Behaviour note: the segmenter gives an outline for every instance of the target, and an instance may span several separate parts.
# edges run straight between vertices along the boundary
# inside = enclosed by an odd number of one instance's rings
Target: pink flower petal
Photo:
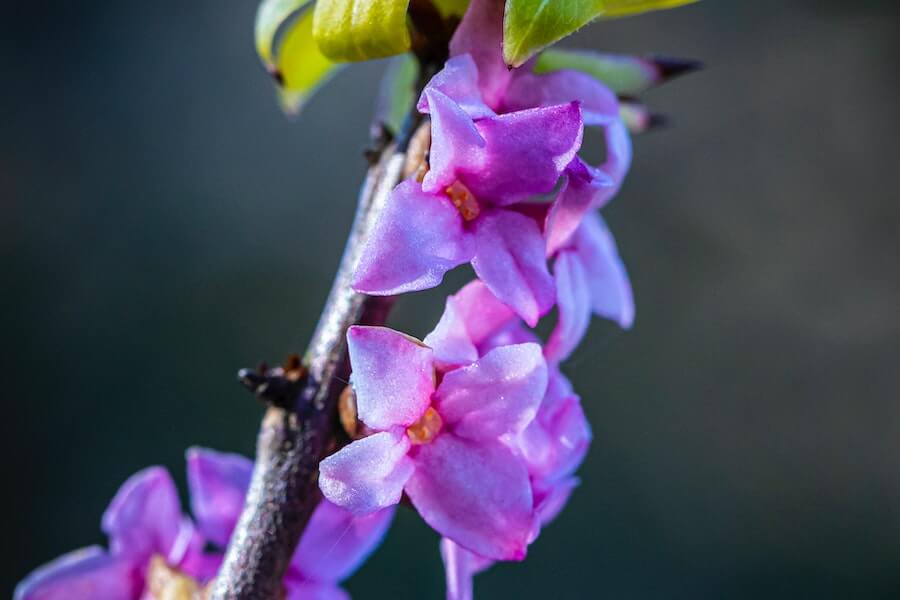
[[[434,89],[453,99],[473,120],[496,115],[484,102],[478,84],[478,69],[470,54],[464,54],[449,59],[442,70],[437,73],[427,84],[426,89]],[[430,111],[427,94],[423,93],[417,105],[419,111],[426,114]]]
[[[224,548],[227,544],[241,513],[252,474],[253,464],[248,458],[235,454],[223,453],[204,448],[194,447],[187,450],[187,470],[191,509],[199,527],[208,540]]]
[[[433,348],[435,352],[435,359],[444,370],[472,363],[480,356],[498,346],[541,341],[521,326],[519,317],[505,304],[498,300],[483,282],[476,279],[447,299],[444,312],[438,325],[424,340],[425,344]]]
[[[426,522],[440,534],[485,557],[500,560],[522,560],[526,554],[527,540],[533,527],[532,494],[527,472],[522,462],[503,443],[492,441],[472,441],[449,433],[438,435],[432,443],[416,447],[414,455],[415,471],[406,486],[406,491],[414,506]]]
[[[469,364],[494,348],[525,343],[541,343],[540,338],[523,326],[520,319],[509,307],[498,300],[482,281],[476,279],[465,286],[453,296],[448,297],[444,314],[436,328],[423,341],[435,350],[435,360],[446,370]]]
[[[450,43],[451,57],[470,53],[478,67],[479,83],[485,101],[493,108],[497,108],[511,78],[511,74],[502,57],[502,37],[504,2],[495,0],[472,0]]]
[[[550,370],[548,389],[535,418],[517,438],[517,446],[527,465],[533,480],[552,481],[572,475],[584,459],[592,438],[592,432],[581,407],[578,396],[574,394],[568,381],[556,368]]]
[[[200,583],[205,584],[212,580],[217,574],[224,559],[224,554],[216,552],[204,552],[204,545],[202,544],[197,547],[195,551],[190,552],[188,557],[176,566],[182,571]],[[197,540],[204,541],[198,537]]]
[[[563,70],[540,75],[534,74],[523,69],[515,71],[511,82],[502,102],[501,112],[519,111],[531,108],[551,106],[576,101],[580,101],[584,125],[604,125],[619,118],[619,104],[615,94],[608,88],[592,76],[577,71]]]
[[[614,190],[618,191],[623,183],[632,162],[632,148],[630,136],[626,126],[619,120],[615,120],[604,128],[605,134],[607,159],[601,169],[611,178],[614,184]]]
[[[469,338],[476,345],[482,344],[485,340],[510,324],[518,320],[516,314],[493,294],[484,283],[478,280],[474,280],[465,286],[448,300],[448,304],[452,301],[461,321],[465,323]]]
[[[128,479],[121,487],[102,517],[102,529],[110,537],[110,547],[113,554],[126,554],[138,560],[147,560],[154,552],[167,557],[182,533],[182,515],[177,490],[168,472],[163,467],[150,467],[139,472]]]
[[[437,89],[426,89],[422,96],[428,104],[431,117],[432,141],[429,156],[429,170],[422,183],[422,189],[429,193],[441,193],[458,179],[460,172],[479,173],[484,159],[484,149],[486,142],[476,127],[471,117],[452,99]]]
[[[509,210],[493,210],[481,216],[476,223],[476,252],[472,264],[478,276],[496,297],[511,308],[531,326],[535,326],[540,317],[552,308],[555,300],[555,286],[547,268],[544,242],[539,229],[535,222],[527,217]]]
[[[463,548],[446,537],[441,539],[440,546],[440,551],[445,570],[446,586],[446,600],[473,600],[473,577],[491,566],[493,562]]]
[[[326,499],[358,516],[367,515],[398,503],[402,495],[404,486],[414,470],[414,465],[407,455],[410,448],[409,439],[402,430],[381,432],[353,442],[320,462],[319,486]]]
[[[305,580],[326,583],[337,583],[349,577],[381,543],[393,519],[395,508],[391,507],[363,517],[358,517],[324,499],[312,515],[290,563]]]
[[[426,194],[414,180],[400,183],[393,191],[386,207],[367,242],[351,284],[359,292],[375,295],[392,295],[431,288],[438,285],[446,272],[469,261],[474,251],[472,236],[465,230],[461,215],[446,196]]]
[[[599,215],[589,213],[577,234],[576,251],[586,273],[591,294],[593,311],[599,316],[613,320],[626,329],[633,326],[635,311],[632,289],[625,268],[619,255],[612,235]]]
[[[446,373],[434,397],[434,405],[444,422],[456,435],[474,440],[491,440],[506,434],[515,434],[523,430],[534,418],[547,388],[547,366],[538,344],[522,344],[497,348],[491,351],[471,365]]]
[[[446,301],[445,309],[435,329],[424,338],[424,343],[433,349],[435,362],[444,370],[473,362],[478,359],[478,351],[469,333],[467,317],[454,296],[449,296]]]
[[[557,363],[567,359],[582,340],[589,326],[591,314],[591,289],[589,285],[588,277],[580,260],[573,251],[563,251],[559,255],[554,266],[558,315],[558,321],[546,344],[545,351],[548,360]]]
[[[143,577],[140,572],[141,566],[134,563],[124,556],[111,556],[98,547],[94,546],[68,553],[36,569],[18,584],[14,592],[14,600],[128,600],[138,597],[142,588]]]
[[[433,351],[422,343],[396,331],[383,327],[354,326],[350,328],[347,334],[349,356],[352,369],[351,380],[355,393],[359,419],[374,430],[385,430],[395,426],[407,426],[416,422],[429,406],[434,387]]]
[[[546,489],[540,490],[536,490],[536,510],[541,527],[545,526],[554,520],[564,508],[570,498],[572,493],[580,484],[580,480],[576,477],[570,477],[554,483]]]
[[[517,320],[497,331],[487,338],[478,346],[479,354],[484,355],[496,348],[506,346],[528,343],[535,343],[539,344],[543,341],[537,336],[535,332],[525,327],[521,320]]]
[[[617,190],[612,180],[601,170],[592,168],[576,157],[566,170],[562,186],[545,219],[545,237],[547,241],[547,256],[553,255],[569,242],[588,211],[601,208],[609,201]]]
[[[347,592],[336,585],[331,583],[320,583],[305,581],[295,581],[285,580],[285,589],[286,591],[285,600],[351,600],[350,596]]]
[[[547,193],[553,190],[565,168],[572,160],[581,146],[583,129],[580,109],[577,102],[555,106],[526,110],[477,121],[475,126],[487,145],[478,153],[479,162],[473,164],[474,160],[460,161],[456,171],[460,180],[465,184],[478,200],[506,206],[532,196]]]

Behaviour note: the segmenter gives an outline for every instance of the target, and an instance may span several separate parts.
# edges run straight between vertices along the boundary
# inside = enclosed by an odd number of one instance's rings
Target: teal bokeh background
[[[544,533],[524,565],[503,565],[476,580],[481,598],[896,598],[900,591],[900,286],[896,262],[900,252],[900,120],[897,113],[900,10],[888,2],[710,0],[682,10],[590,26],[566,45],[702,58],[709,69],[647,95],[653,105],[673,116],[673,128],[637,139],[635,167],[620,197],[606,212],[632,276],[638,305],[636,328],[627,334],[599,321],[567,369],[581,394],[597,435],[570,508]],[[0,21],[0,250],[5,401],[2,588],[5,594],[33,567],[73,547],[101,542],[99,517],[122,480],[147,464],[165,464],[183,484],[183,450],[193,443],[251,454],[261,408],[233,381],[236,369],[303,349],[322,305],[350,222],[381,62],[354,66],[334,80],[293,124],[281,115],[251,46],[255,2],[117,3],[12,2],[3,6]],[[404,510],[384,546],[347,585],[356,598],[438,598],[444,593],[436,536]],[[391,323],[423,336],[441,313],[441,298],[465,280],[459,272],[440,290],[402,298]]]

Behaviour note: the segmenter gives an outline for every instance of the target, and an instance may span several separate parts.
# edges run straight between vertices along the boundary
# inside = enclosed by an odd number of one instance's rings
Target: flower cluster
[[[431,144],[426,166],[394,189],[356,264],[352,285],[360,293],[389,296],[437,287],[449,271],[468,262],[478,277],[449,298],[436,328],[421,340],[384,327],[353,326],[346,332],[357,421],[352,441],[320,463],[319,486],[325,499],[313,513],[284,578],[285,599],[337,600],[349,597],[339,586],[382,541],[398,503],[407,501],[440,536],[449,600],[471,600],[473,576],[497,561],[521,561],[543,527],[558,515],[579,483],[576,474],[593,436],[579,399],[560,367],[582,341],[593,314],[629,329],[634,319],[633,294],[613,237],[598,212],[617,194],[630,167],[629,108],[616,95],[632,96],[653,82],[691,68],[691,64],[618,57],[587,59],[588,66],[619,75],[613,91],[585,69],[543,68],[561,62],[578,65],[577,53],[536,55],[514,70],[504,60],[504,14],[516,16],[502,0],[439,3],[467,9],[450,42],[450,59],[425,87],[415,107],[430,119]],[[188,479],[193,519],[183,513],[170,475],[159,466],[140,472],[125,483],[102,518],[110,548],[93,547],[70,553],[35,571],[16,588],[15,600],[151,600],[163,598],[198,600],[208,592],[243,506],[251,475],[251,463],[242,457],[194,448],[188,452]],[[317,33],[340,57],[341,41],[324,25],[333,22],[338,29],[385,19],[406,28],[405,4],[388,16],[376,11],[351,20],[338,8],[355,3],[316,3]],[[269,45],[294,3],[263,1],[257,34],[263,59],[273,68]],[[598,128],[606,144],[603,164],[593,165],[580,156],[585,128]],[[521,35],[513,53],[524,61],[548,41]],[[545,341],[534,332],[539,321],[555,309],[557,322]],[[626,12],[686,2],[676,0],[623,7]],[[353,36],[352,52],[368,53]],[[313,27],[310,11],[297,22]],[[334,65],[319,60],[319,76]]]
[[[325,498],[359,516],[386,509],[406,498],[442,539],[450,599],[471,598],[471,577],[497,560],[522,560],[541,528],[559,513],[578,481],[574,474],[590,444],[591,432],[577,397],[559,367],[583,338],[592,313],[629,327],[635,316],[630,286],[611,234],[597,212],[619,190],[631,160],[630,142],[615,94],[594,78],[573,70],[536,74],[529,65],[510,71],[501,57],[503,3],[474,0],[451,42],[451,58],[426,87],[416,107],[430,117],[432,139],[427,170],[395,188],[356,269],[353,287],[367,294],[390,295],[436,287],[448,270],[470,262],[478,278],[448,299],[440,323],[421,341],[383,327],[352,327],[347,336],[361,432],[354,441],[321,463],[319,483]],[[606,162],[594,167],[579,156],[584,127],[600,127],[606,142]],[[545,345],[530,328],[555,307],[558,321]]]
[[[252,462],[241,456],[192,447],[187,454],[187,470],[191,507],[195,521],[183,514],[175,486],[168,472],[163,467],[151,467],[134,475],[121,487],[103,516],[102,527],[109,539],[109,550],[95,546],[71,552],[36,570],[18,585],[14,600],[153,600],[163,598],[182,600],[201,598],[205,587],[215,575],[223,558],[222,553],[239,518],[252,473]],[[323,501],[316,509],[292,558],[284,582],[285,600],[345,600],[350,597],[337,585],[351,574],[380,543],[393,518],[393,509],[388,509],[363,517],[357,517],[327,501]]]
[[[604,296],[595,302],[604,315],[630,325],[632,311],[629,287],[609,237],[596,226],[573,239],[588,214],[606,204],[618,190],[630,164],[631,146],[615,94],[594,78],[577,71],[560,71],[539,75],[531,72],[529,66],[509,71],[501,54],[503,4],[487,0],[474,0],[450,44],[452,57],[425,89],[417,107],[431,118],[432,141],[427,174],[398,185],[364,252],[353,283],[356,290],[373,295],[393,295],[437,286],[446,272],[468,261],[492,293],[532,326],[564,296],[567,325],[574,331],[584,320],[581,315],[587,297],[570,281],[585,271],[584,255],[593,253],[584,246],[604,245],[604,264],[593,262],[589,268],[602,270],[603,290],[591,290]],[[606,163],[595,169],[578,156],[585,126],[602,128],[606,141]],[[548,258],[563,256],[564,275],[555,281],[548,268]],[[558,295],[559,279],[568,288]],[[551,194],[552,201],[538,201]]]

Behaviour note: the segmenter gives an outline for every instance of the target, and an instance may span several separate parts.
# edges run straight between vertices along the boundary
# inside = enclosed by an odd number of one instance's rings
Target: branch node
[[[261,401],[269,405],[290,411],[298,411],[298,404],[307,379],[307,371],[300,361],[299,355],[292,354],[281,367],[268,368],[266,363],[261,363],[257,369],[241,369],[238,373],[238,381]]]

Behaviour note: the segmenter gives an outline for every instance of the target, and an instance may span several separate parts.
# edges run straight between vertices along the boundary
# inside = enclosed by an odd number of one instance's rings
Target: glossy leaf
[[[292,15],[308,4],[311,0],[263,0],[258,7],[255,22],[255,42],[257,53],[270,70],[274,70],[274,43],[278,31]]]
[[[412,108],[416,100],[415,85],[419,72],[418,61],[408,53],[392,59],[381,82],[376,110],[376,119],[382,123],[395,135],[399,132],[407,115]]]
[[[520,66],[537,52],[572,33],[596,18],[610,18],[636,14],[653,10],[672,8],[696,1],[697,0],[507,0],[504,24],[504,56],[507,63],[512,66]]]
[[[286,113],[293,114],[298,113],[304,102],[322,85],[330,79],[340,67],[324,56],[320,51],[312,36],[313,24],[313,11],[310,9],[301,14],[290,26],[284,35],[277,53],[275,72],[280,85],[279,92],[279,100]]]
[[[313,35],[323,54],[335,61],[359,61],[390,56],[402,53],[409,49],[411,41],[407,23],[407,11],[409,0],[318,0],[315,6],[313,24]]]

